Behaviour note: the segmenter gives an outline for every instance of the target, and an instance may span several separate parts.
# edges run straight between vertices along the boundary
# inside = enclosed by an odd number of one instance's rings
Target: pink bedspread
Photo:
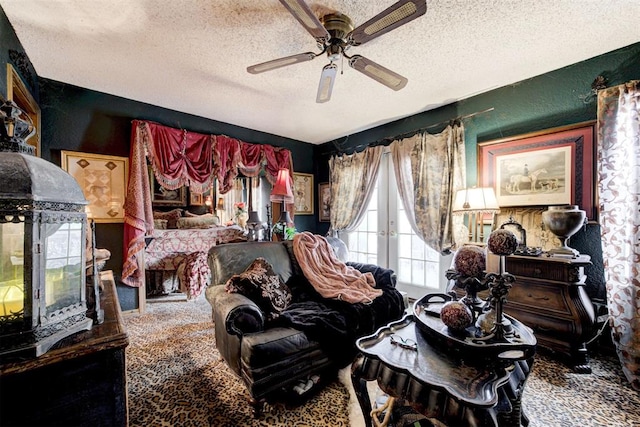
[[[236,226],[202,229],[183,229],[155,230],[153,239],[145,249],[145,262],[147,270],[161,272],[162,283],[154,285],[161,287],[161,293],[169,293],[178,289],[172,283],[178,282],[180,291],[186,294],[189,299],[196,298],[209,283],[210,277],[210,271],[207,261],[208,252],[211,247],[221,244],[246,240],[240,227]],[[171,285],[167,287],[165,281]]]
[[[183,229],[155,230],[153,239],[145,249],[145,259],[146,269],[153,270],[176,270],[180,264],[188,254],[198,252],[208,253],[209,249],[213,246],[230,242],[243,240],[242,232],[240,228],[236,226],[221,227],[202,229]]]

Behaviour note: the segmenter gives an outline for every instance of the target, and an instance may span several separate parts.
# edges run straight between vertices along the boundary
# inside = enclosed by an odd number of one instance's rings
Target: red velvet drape
[[[139,287],[144,283],[143,276],[144,272],[140,257],[144,247],[144,236],[153,233],[153,221],[149,179],[147,173],[146,156],[150,160],[157,180],[164,188],[173,189],[188,185],[191,190],[200,193],[207,191],[212,185],[214,178],[218,178],[220,191],[223,195],[231,189],[239,171],[248,176],[257,176],[264,164],[268,181],[274,184],[279,168],[288,168],[292,177],[293,169],[291,154],[289,150],[268,145],[247,143],[222,135],[206,135],[173,128],[147,121],[133,120],[131,136],[130,169],[125,205],[123,282],[131,286]]]
[[[210,189],[213,181],[213,155],[212,150],[213,136],[191,132],[181,129],[172,128],[149,122],[139,122],[147,135],[147,154],[150,160],[157,180],[163,187],[172,190],[187,186],[196,193],[202,193]]]

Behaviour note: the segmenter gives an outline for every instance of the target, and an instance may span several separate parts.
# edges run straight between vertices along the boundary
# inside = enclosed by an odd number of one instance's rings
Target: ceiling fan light
[[[337,73],[337,67],[334,63],[326,65],[323,69],[317,93],[316,103],[324,103],[329,101],[331,97],[333,87]]]
[[[383,17],[379,20],[373,22],[369,25],[367,25],[364,29],[365,34],[372,35],[383,30],[404,19],[405,19],[413,14],[417,11],[415,4],[411,2],[409,2],[387,15]]]

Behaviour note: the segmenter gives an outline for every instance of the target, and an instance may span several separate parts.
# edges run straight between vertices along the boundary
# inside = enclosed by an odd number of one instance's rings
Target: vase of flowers
[[[234,210],[235,214],[234,215],[235,221],[240,227],[245,228],[248,217],[246,206],[244,202],[237,202],[239,203],[234,203]]]

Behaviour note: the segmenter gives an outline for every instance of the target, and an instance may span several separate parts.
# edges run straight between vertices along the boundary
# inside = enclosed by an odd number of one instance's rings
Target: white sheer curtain
[[[612,318],[612,337],[625,375],[635,389],[640,391],[640,117],[640,81],[633,81],[626,84],[602,90],[598,94],[598,138],[597,177],[600,206],[600,223],[602,231],[603,260],[607,281],[606,285],[608,310]]]
[[[429,247],[440,252],[445,252],[450,249],[453,243],[452,217],[451,212],[455,191],[464,187],[466,170],[465,165],[464,129],[461,123],[449,126],[439,134],[420,133],[405,139],[394,141],[390,146],[398,189],[407,217],[413,230]]]
[[[334,156],[329,160],[331,201],[330,218],[331,226],[328,234],[336,234],[355,230],[362,220],[365,214],[377,180],[383,148],[382,146],[368,147],[362,152],[349,155]]]

